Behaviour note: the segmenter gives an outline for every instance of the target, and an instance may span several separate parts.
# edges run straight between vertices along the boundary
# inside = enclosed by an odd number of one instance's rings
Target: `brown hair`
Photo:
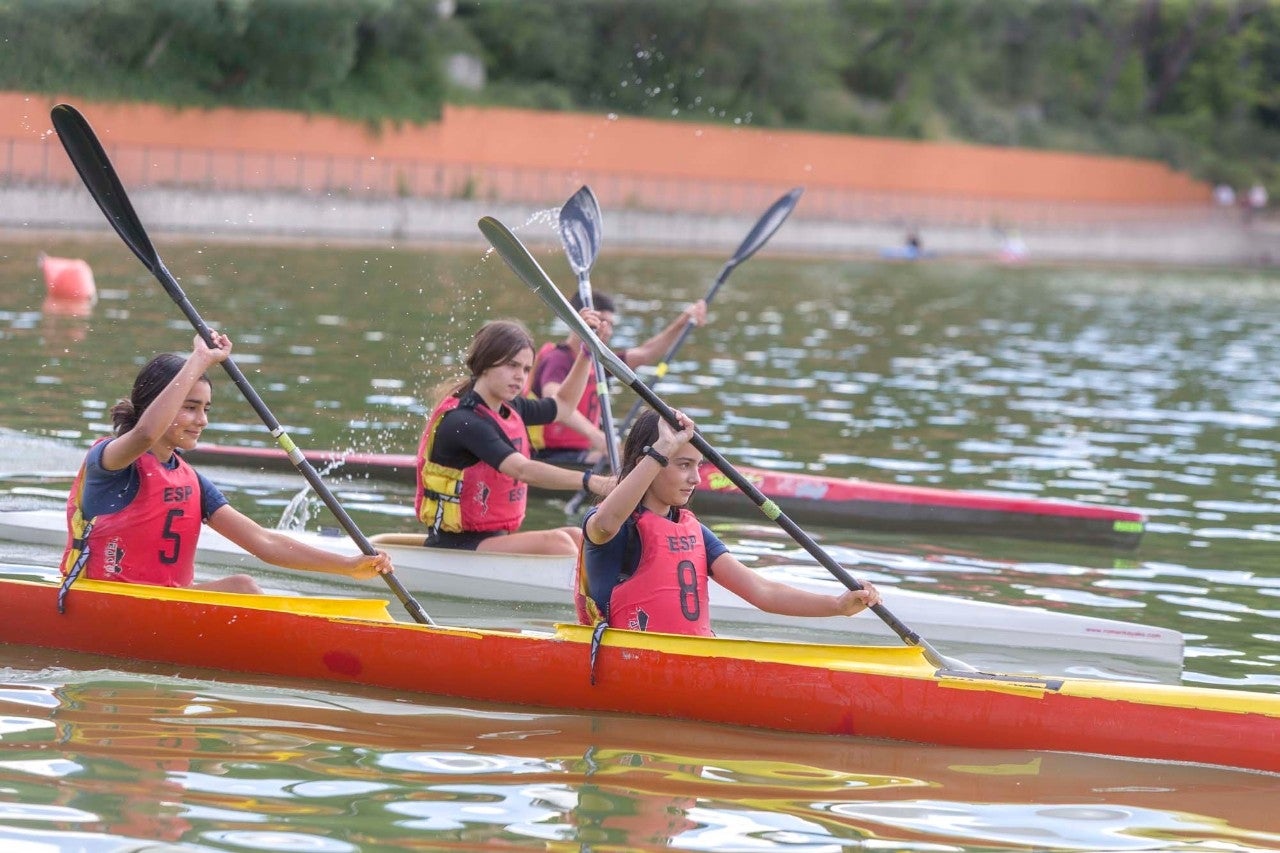
[[[120,400],[110,411],[116,436],[125,434],[135,426],[147,408],[155,399],[175,378],[186,362],[186,357],[175,353],[162,353],[151,359],[137,374],[129,398]],[[202,374],[198,380],[209,384],[208,376]]]
[[[646,409],[636,418],[629,431],[621,448],[620,469],[618,479],[619,483],[635,468],[644,457],[643,448],[658,441],[660,417],[658,413],[651,409]],[[691,499],[684,507],[689,508],[692,503]]]
[[[475,380],[487,370],[511,361],[524,349],[535,350],[533,339],[526,327],[517,320],[500,319],[487,322],[474,334],[464,362],[469,373],[469,377],[452,385],[442,397],[459,396],[474,387]]]
[[[615,303],[610,295],[595,290],[592,297],[592,305],[593,309],[603,312],[607,311],[616,313]],[[575,312],[580,312],[584,303],[582,297],[581,292],[576,292],[571,296],[570,303]]]
[[[645,446],[654,444],[658,438],[659,414],[655,411],[646,408],[635,420],[626,437],[621,450],[619,481],[623,479],[637,466],[643,455],[642,451]]]

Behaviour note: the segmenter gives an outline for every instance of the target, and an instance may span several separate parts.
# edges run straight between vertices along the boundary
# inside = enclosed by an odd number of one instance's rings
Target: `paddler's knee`
[[[262,590],[254,578],[246,574],[237,574],[211,581],[192,585],[197,588],[215,591],[242,594],[262,594]]]
[[[563,527],[558,530],[567,537],[568,546],[573,553],[577,553],[582,548],[583,538],[581,529],[576,527]]]

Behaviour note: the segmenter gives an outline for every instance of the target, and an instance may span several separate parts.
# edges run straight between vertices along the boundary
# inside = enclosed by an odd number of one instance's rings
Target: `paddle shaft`
[[[508,265],[545,304],[574,330],[618,379],[631,388],[675,428],[680,428],[674,411],[651,390],[616,354],[606,347],[572,308],[526,248],[506,226],[490,216],[479,220],[480,230]],[[759,507],[766,516],[776,523],[845,586],[853,590],[863,589],[862,585],[830,556],[774,503],[766,497],[698,433],[692,439],[693,445]],[[906,643],[920,648],[933,666],[946,670],[973,670],[964,663],[946,658],[926,640],[905,625],[881,603],[869,608]]]
[[[802,188],[795,188],[776,200],[754,225],[732,256],[723,266],[703,300],[708,307],[732,271],[759,250],[783,224],[794,208],[803,192]],[[694,323],[686,321],[678,336],[657,365],[655,382],[668,373],[670,363],[693,331]],[[624,435],[641,410],[643,400],[636,400],[618,427],[618,436]],[[589,495],[585,492],[579,492],[565,505],[566,514],[573,516]],[[602,463],[598,460],[592,468],[592,474],[601,473]],[[615,464],[614,471],[619,470]]]
[[[591,355],[596,384],[596,393],[600,404],[601,426],[605,439],[607,456],[597,461],[593,467],[593,472],[597,474],[602,463],[606,457],[610,468],[615,475],[620,471],[620,454],[618,442],[618,434],[615,429],[606,369],[599,359]],[[589,274],[585,271],[578,274],[579,293],[584,306],[589,308],[593,307],[592,291]]]
[[[677,339],[657,366],[657,380],[666,375],[669,363],[692,332],[694,325],[687,320]],[[618,435],[624,435],[644,405],[644,399],[636,399],[618,427]],[[736,264],[733,260],[724,265],[704,300],[709,305],[728,274]],[[570,516],[575,516],[582,504],[591,494],[585,491],[579,491],[565,504],[565,513]],[[591,474],[599,474],[603,472],[603,459],[595,461],[591,469]],[[596,364],[598,373],[597,384],[601,382],[599,375],[605,370],[597,359]],[[619,464],[611,460],[612,469],[615,473],[620,471]]]
[[[661,379],[666,373],[669,363],[692,332],[694,325],[687,319],[677,339],[669,349],[658,365],[657,379]],[[739,262],[736,256],[724,265],[704,299],[707,305],[711,303],[720,287],[732,270]],[[623,435],[638,415],[644,403],[644,399],[638,399],[630,408],[618,429],[617,435]],[[565,513],[570,516],[575,516],[582,504],[591,494],[586,491],[579,491],[565,504]],[[592,474],[602,474],[604,459],[595,461],[591,469]],[[605,369],[597,358],[597,385]],[[620,472],[620,467],[618,461],[610,460],[613,472]]]
[[[213,346],[212,332],[186,296],[176,279],[166,268],[130,202],[126,192],[100,142],[83,116],[71,106],[62,104],[53,108],[52,119],[60,139],[84,183],[114,229],[139,259],[153,274],[207,344]],[[364,554],[373,556],[377,552],[295,444],[231,358],[222,361],[223,368],[295,466]],[[435,624],[393,573],[382,577],[417,623]]]

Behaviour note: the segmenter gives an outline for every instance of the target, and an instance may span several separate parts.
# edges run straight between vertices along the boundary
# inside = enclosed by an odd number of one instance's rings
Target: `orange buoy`
[[[40,252],[37,262],[44,275],[48,296],[56,300],[65,301],[96,301],[96,287],[92,271],[88,264],[82,260],[49,256]]]

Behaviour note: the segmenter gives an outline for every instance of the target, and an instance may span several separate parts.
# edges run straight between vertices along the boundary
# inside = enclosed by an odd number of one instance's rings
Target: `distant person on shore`
[[[1017,230],[1006,231],[999,229],[998,233],[1000,241],[1000,248],[996,256],[1004,263],[1019,263],[1027,259],[1028,253],[1028,248],[1025,241]]]
[[[563,464],[595,463],[604,453],[603,435],[599,446],[592,444],[601,425],[601,404],[593,371],[588,375],[586,387],[576,407],[593,430],[583,430],[580,424],[557,423],[530,430],[534,448],[534,459]],[[538,351],[529,389],[535,397],[555,396],[569,372],[582,341],[571,331],[563,341],[545,343]],[[662,330],[640,345],[618,351],[617,355],[632,368],[653,364],[663,358],[688,323],[698,327],[706,321],[706,301],[699,300],[688,305]],[[616,320],[615,302],[607,293],[594,292],[592,302],[601,322],[595,333],[607,345],[611,340]],[[577,311],[582,307],[581,296],[575,293],[570,302]]]
[[[1262,213],[1268,203],[1268,194],[1266,188],[1260,183],[1254,183],[1251,187],[1247,195],[1247,217],[1250,221],[1255,217]]]
[[[1229,184],[1221,183],[1214,187],[1214,200],[1217,205],[1222,208],[1227,209],[1233,208],[1236,203],[1236,193]]]
[[[417,516],[429,529],[425,546],[492,552],[574,555],[580,550],[581,532],[575,527],[520,531],[526,512],[528,486],[569,491],[582,490],[605,496],[613,486],[613,478],[550,465],[530,458],[529,426],[575,423],[579,429],[591,429],[576,407],[591,371],[591,361],[584,347],[577,348],[568,374],[552,396],[533,398],[522,395],[534,363],[533,339],[523,325],[510,319],[486,322],[474,336],[465,360],[469,376],[448,389],[428,419],[417,454]],[[589,309],[580,312],[590,327],[599,326],[599,314]],[[603,434],[596,428],[592,449],[603,449]]]
[[[232,343],[225,335],[214,333],[212,347],[198,334],[188,357],[168,352],[154,357],[137,375],[130,396],[110,410],[116,434],[94,443],[73,483],[67,506],[68,540],[60,569],[65,577],[58,603],[82,572],[90,579],[244,593],[262,592],[252,577],[240,574],[200,583],[194,583],[195,554],[202,521],[262,561],[287,568],[346,575],[363,581],[393,571],[386,553],[345,557],[298,542],[278,531],[265,529],[230,505],[215,485],[185,462],[181,452],[193,450],[208,421],[212,386],[204,371],[230,357]]]
[[[686,507],[700,481],[701,453],[689,443],[697,427],[684,413],[677,413],[678,431],[651,410],[639,415],[624,442],[620,480],[613,490],[583,521],[584,550],[579,563],[579,587],[574,596],[580,622],[587,624],[607,623],[609,627],[666,633],[711,636],[707,583],[710,578],[761,610],[785,615],[817,617],[855,614],[881,601],[875,586],[864,582],[864,589],[833,595],[816,594],[765,578],[739,562],[707,527]]]
[[[880,256],[886,259],[895,260],[915,261],[925,258],[927,254],[923,247],[923,242],[918,229],[912,228],[905,233],[902,245],[898,246],[885,247],[880,250]]]

